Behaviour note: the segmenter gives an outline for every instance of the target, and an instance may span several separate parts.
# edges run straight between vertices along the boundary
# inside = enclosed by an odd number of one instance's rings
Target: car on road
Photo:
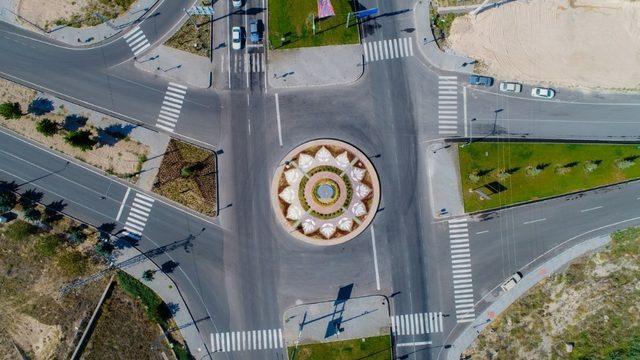
[[[500,91],[504,92],[508,92],[519,93],[522,91],[522,85],[518,83],[512,82],[501,82],[500,85]]]
[[[249,27],[250,39],[252,43],[257,43],[260,41],[259,20],[254,20],[249,21]]]
[[[242,7],[243,2],[241,1],[243,0],[232,0],[232,4],[234,8],[238,8]]]
[[[471,75],[468,80],[469,84],[474,85],[486,86],[489,87],[493,85],[494,81],[495,80],[491,77],[476,75]]]
[[[516,272],[500,286],[502,290],[506,292],[507,291],[511,290],[522,278],[522,274],[520,272]]]
[[[236,26],[232,28],[232,49],[236,50],[240,50],[242,47],[242,31],[241,27],[237,26]]]
[[[555,96],[555,92],[553,89],[547,88],[536,87],[531,90],[531,95],[532,97],[543,98],[551,99]]]

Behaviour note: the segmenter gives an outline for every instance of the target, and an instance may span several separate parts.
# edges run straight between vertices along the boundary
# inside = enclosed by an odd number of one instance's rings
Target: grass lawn
[[[554,144],[532,143],[509,143],[505,142],[487,143],[478,142],[459,149],[460,170],[464,203],[467,212],[484,210],[531,200],[535,200],[620,182],[640,177],[640,146],[632,144]],[[474,191],[476,188],[491,197],[484,200]]]
[[[390,336],[385,335],[383,336],[370,337],[363,340],[359,339],[303,345],[299,346],[296,351],[295,347],[289,347],[288,351],[290,360],[324,360],[328,359],[335,360],[353,360],[357,359],[378,360],[387,360],[391,359],[391,340]]]
[[[311,18],[317,15],[317,0],[294,1],[284,0],[269,0],[268,19],[268,36],[271,49],[286,48],[294,48],[318,46],[348,44],[355,44],[359,42],[358,26],[353,25],[345,28],[347,14],[354,9],[352,0],[331,0],[336,16],[316,21],[316,33],[314,37]],[[284,43],[281,38],[285,38]]]

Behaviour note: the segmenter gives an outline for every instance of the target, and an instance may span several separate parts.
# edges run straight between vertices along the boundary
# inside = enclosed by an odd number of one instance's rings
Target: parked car
[[[249,27],[250,39],[252,43],[258,43],[260,40],[259,24],[258,20],[253,19],[249,23]]]
[[[243,0],[232,0],[232,4],[234,8],[238,8],[242,7],[243,2],[241,1]]]
[[[242,31],[241,27],[237,26],[236,26],[232,28],[232,49],[236,50],[240,50],[242,47]]]
[[[8,222],[9,221],[8,217],[7,217],[4,215],[0,215],[0,224],[4,224]]]
[[[518,83],[512,82],[501,82],[500,85],[500,91],[507,92],[520,93],[522,90],[522,85]]]
[[[501,289],[506,292],[507,291],[511,290],[522,278],[522,274],[519,272],[517,272],[514,274],[507,280],[501,285]]]
[[[494,81],[495,80],[491,77],[475,75],[471,75],[468,80],[469,84],[474,85],[486,86],[489,87],[493,85]]]
[[[536,87],[531,90],[531,95],[532,97],[543,98],[551,99],[555,96],[555,92],[553,89],[547,88]]]

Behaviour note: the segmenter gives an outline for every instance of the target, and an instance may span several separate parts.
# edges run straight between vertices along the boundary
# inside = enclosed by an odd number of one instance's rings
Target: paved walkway
[[[91,27],[77,28],[62,26],[55,27],[47,31],[29,22],[29,19],[20,18],[17,16],[19,0],[0,0],[0,20],[43,34],[61,42],[74,46],[82,46],[94,44],[105,40],[117,34],[121,31],[127,29],[154,7],[159,0],[137,0],[128,11],[117,18],[105,22],[99,25]]]
[[[565,266],[571,261],[587,253],[601,248],[609,243],[611,239],[610,235],[603,236],[587,240],[568,249],[539,266],[532,271],[525,274],[521,281],[513,288],[509,292],[503,293],[484,311],[476,317],[477,320],[465,329],[462,334],[452,342],[452,346],[447,355],[447,360],[459,360],[461,355],[473,342],[482,330],[486,326],[509,306],[525,294],[531,288],[544,279]]]
[[[418,0],[414,8],[418,48],[428,61],[435,67],[445,71],[451,71],[469,73],[473,73],[473,65],[467,65],[473,62],[471,58],[444,52],[438,47],[430,27],[429,0]]]
[[[158,76],[174,80],[180,83],[186,83],[194,87],[203,88],[207,88],[211,86],[212,74],[213,66],[208,57],[200,56],[166,46],[160,45],[149,52],[135,63],[136,68],[152,73]]]
[[[429,180],[429,190],[431,194],[430,198],[432,202],[432,209],[436,218],[445,218],[459,216],[465,214],[461,187],[461,183],[459,175],[458,152],[456,145],[454,144],[442,142],[433,142],[427,148],[427,164]],[[447,211],[440,211],[445,208]]]
[[[342,288],[336,300],[296,306],[285,311],[284,316],[284,341],[286,348],[298,344],[319,343],[369,337],[389,334],[391,326],[388,303],[386,297],[378,295],[355,298],[350,298],[350,291],[348,286]],[[344,297],[339,295],[349,293]]]
[[[195,359],[203,359],[207,353],[207,348],[204,340],[201,336],[188,309],[182,296],[173,280],[160,270],[156,264],[147,258],[145,260],[123,268],[121,269],[140,281],[150,288],[163,299],[164,302],[174,309],[173,316],[175,322],[191,353]],[[116,251],[115,262],[118,263],[140,255],[141,253],[138,249],[127,244],[124,240],[120,240],[116,245]],[[147,281],[142,278],[143,272],[150,269],[157,270],[152,281]]]
[[[363,53],[361,44],[349,45],[327,46],[295,49],[275,50],[270,52],[268,60],[268,81],[270,86],[274,88],[291,88],[338,85],[343,85],[355,82],[363,75]]]

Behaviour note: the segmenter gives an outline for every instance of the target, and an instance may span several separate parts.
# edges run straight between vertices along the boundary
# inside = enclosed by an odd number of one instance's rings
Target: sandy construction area
[[[32,22],[42,27],[59,19],[66,18],[73,14],[79,14],[82,8],[87,5],[88,1],[86,0],[47,0],[46,4],[41,0],[20,0],[18,9],[20,15]]]
[[[469,15],[457,18],[453,23],[447,45],[454,52],[468,55],[484,64],[483,71],[502,79],[518,80],[529,83],[544,83],[554,85],[616,89],[640,89],[640,3],[629,0],[531,0],[527,1],[515,1],[484,12],[475,17]]]

